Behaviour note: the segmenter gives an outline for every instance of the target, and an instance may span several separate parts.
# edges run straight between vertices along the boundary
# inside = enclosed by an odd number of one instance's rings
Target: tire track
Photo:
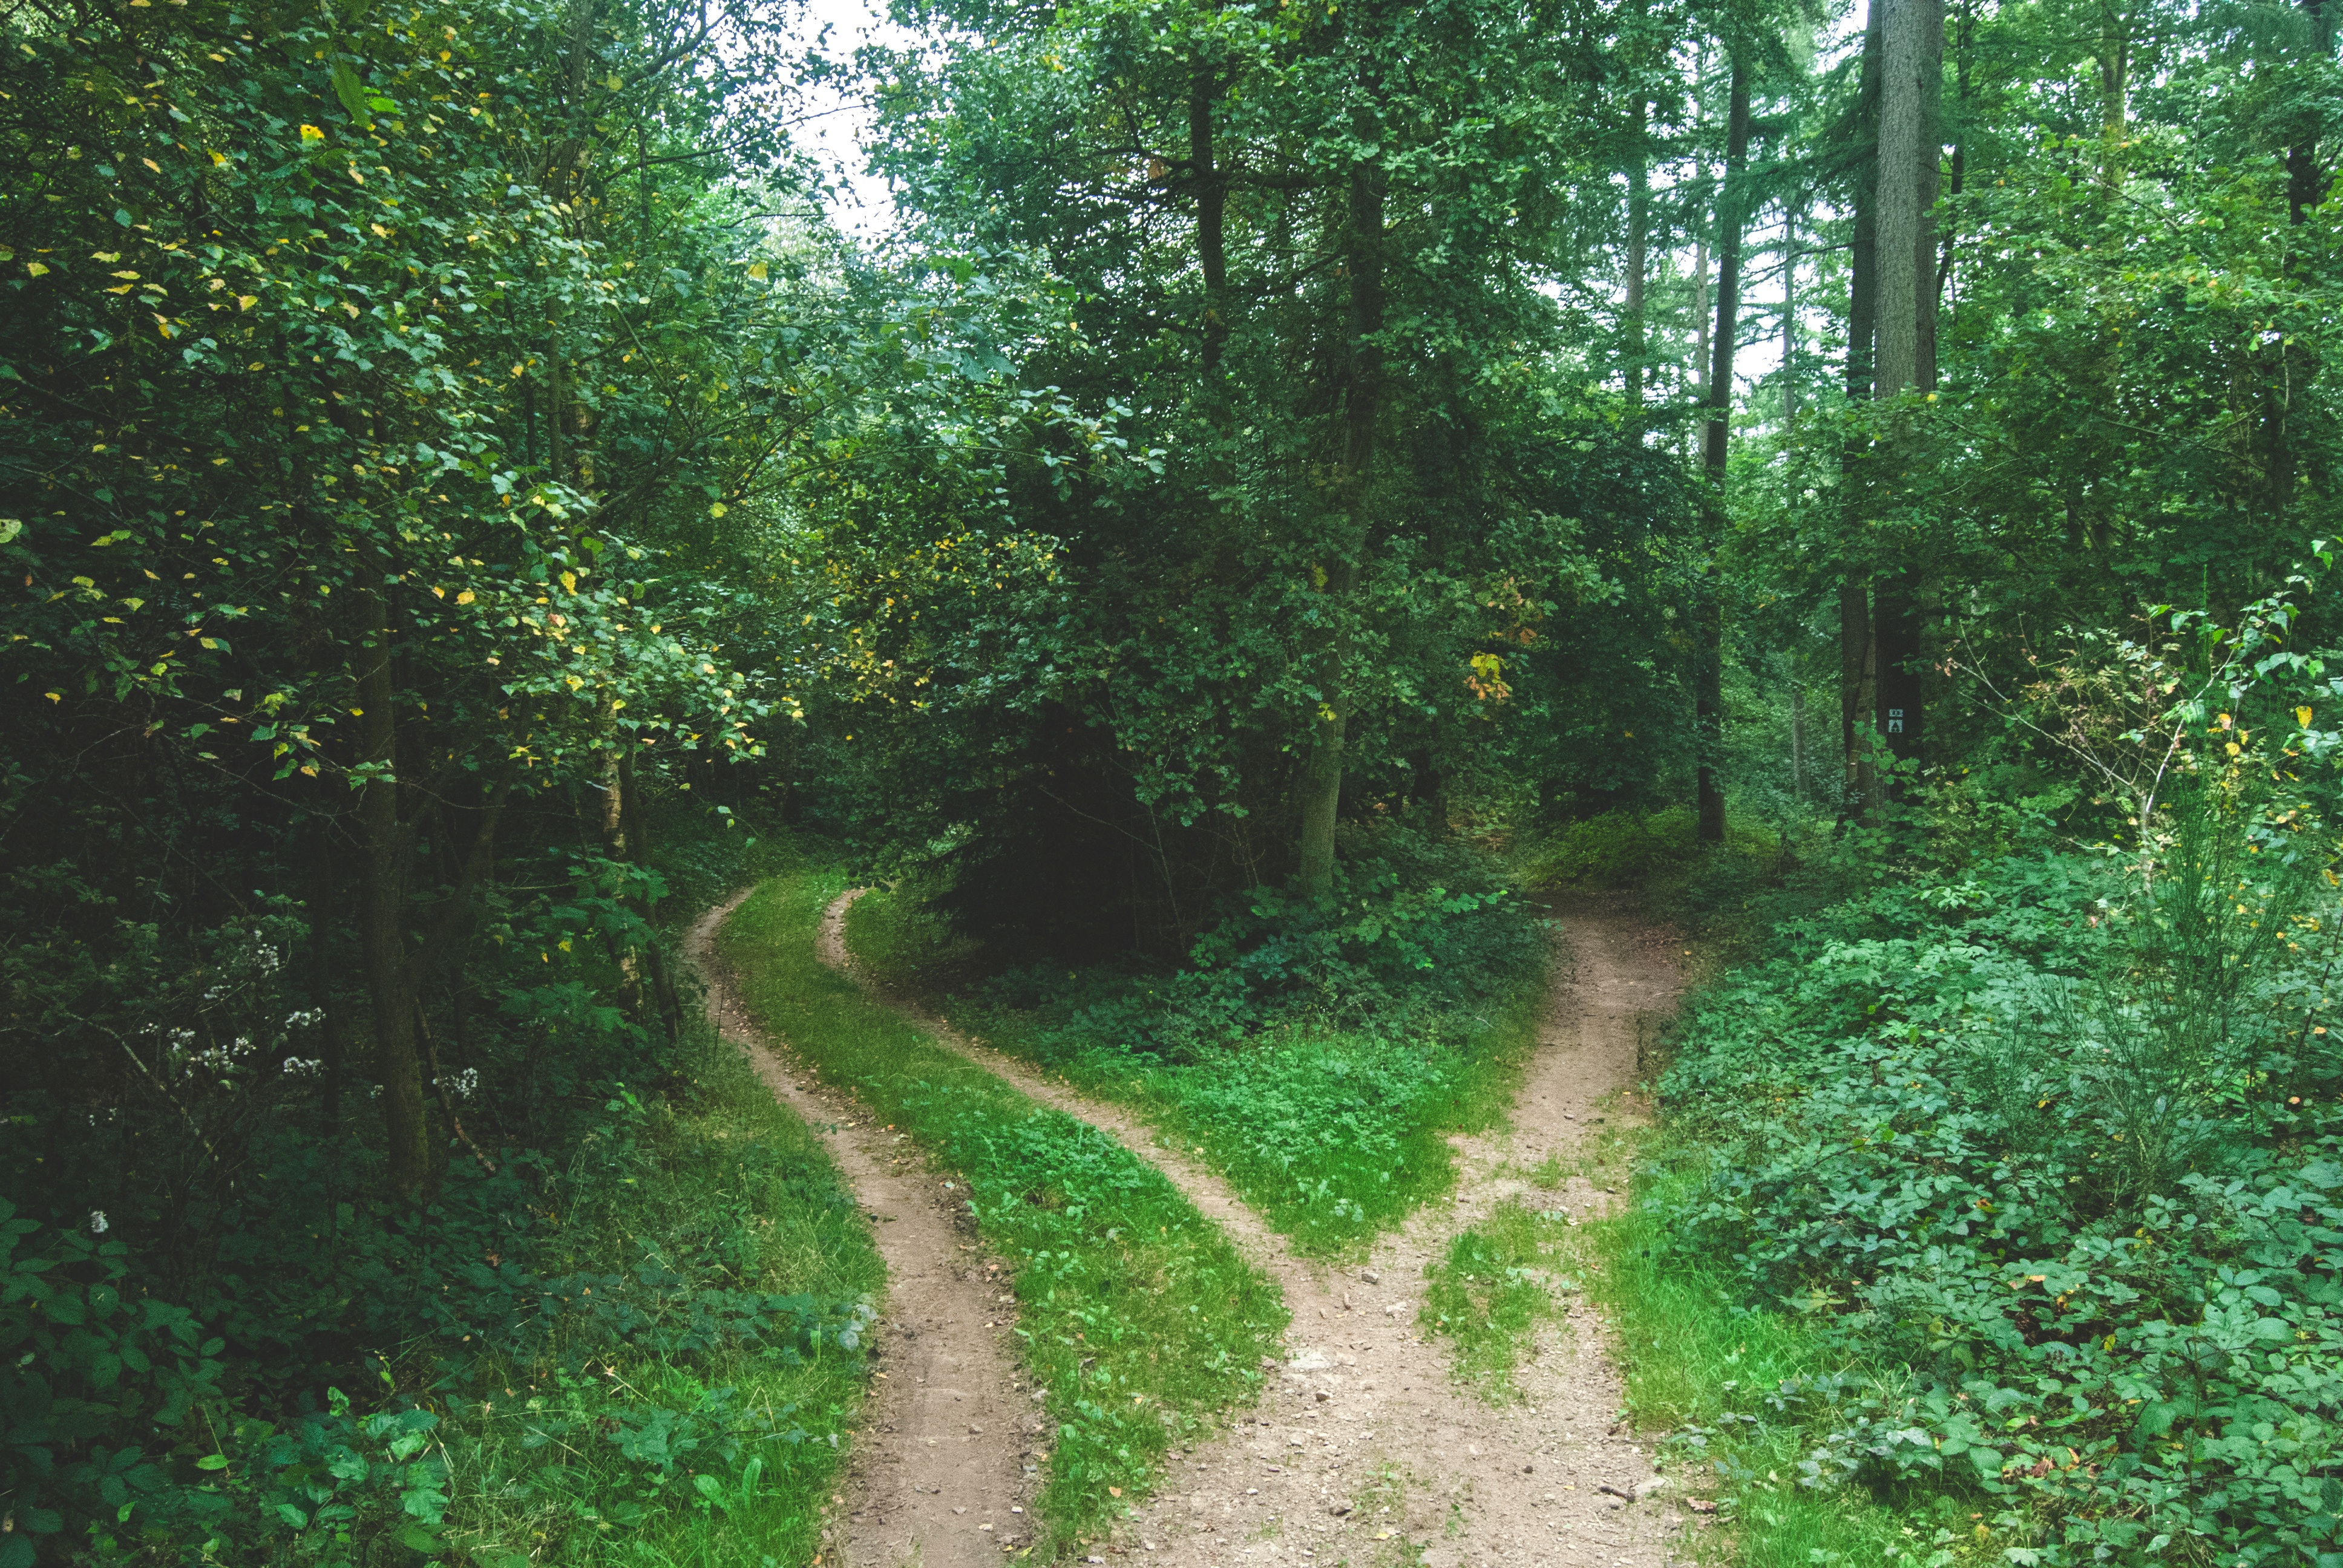
[[[883,1311],[873,1325],[875,1374],[823,1553],[856,1568],[970,1568],[1001,1562],[1004,1548],[1026,1543],[1037,1475],[1028,1462],[1034,1403],[1020,1385],[1008,1326],[1014,1311],[981,1276],[984,1258],[964,1220],[940,1204],[930,1183],[894,1166],[900,1137],[876,1127],[852,1101],[822,1088],[743,1009],[715,941],[721,924],[753,890],[745,890],[706,913],[685,937],[684,955],[706,980],[708,1013],[725,1037],[746,1050],[759,1079],[820,1135],[871,1223],[889,1275]]]
[[[1259,1407],[1213,1440],[1173,1457],[1162,1486],[1091,1560],[1135,1554],[1170,1564],[1365,1563],[1662,1568],[1679,1521],[1633,1434],[1619,1431],[1620,1383],[1604,1351],[1604,1324],[1582,1307],[1520,1376],[1524,1402],[1494,1410],[1453,1382],[1447,1350],[1421,1337],[1415,1321],[1426,1266],[1443,1259],[1450,1238],[1501,1200],[1529,1190],[1511,1171],[1574,1150],[1599,1119],[1624,1115],[1618,1096],[1632,1086],[1645,1026],[1671,1009],[1681,985],[1663,933],[1616,911],[1582,910],[1563,918],[1569,964],[1551,992],[1508,1131],[1451,1141],[1460,1156],[1456,1192],[1376,1244],[1364,1266],[1338,1268],[1298,1256],[1218,1175],[1136,1117],[970,1039],[877,983],[846,951],[843,924],[859,890],[843,895],[824,913],[820,954],[937,1039],[1044,1103],[1099,1126],[1159,1168],[1279,1284],[1294,1316],[1285,1359]],[[1582,1212],[1598,1208],[1607,1196],[1574,1180],[1555,1201]]]

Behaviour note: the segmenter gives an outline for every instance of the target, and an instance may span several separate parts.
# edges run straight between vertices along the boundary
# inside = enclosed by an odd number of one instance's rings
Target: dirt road
[[[1665,936],[1621,912],[1593,910],[1564,917],[1566,964],[1553,991],[1508,1131],[1457,1141],[1460,1179],[1452,1202],[1429,1208],[1376,1247],[1365,1265],[1338,1270],[1297,1256],[1218,1177],[1121,1109],[1090,1099],[874,989],[937,1037],[1043,1101],[1094,1123],[1158,1166],[1278,1281],[1295,1316],[1284,1359],[1262,1403],[1217,1439],[1179,1457],[1167,1484],[1097,1556],[1139,1554],[1165,1564],[1368,1563],[1660,1567],[1681,1515],[1631,1435],[1615,1432],[1620,1386],[1604,1356],[1603,1325],[1581,1308],[1523,1373],[1523,1403],[1494,1410],[1451,1380],[1446,1347],[1425,1341],[1415,1322],[1427,1265],[1443,1257],[1450,1239],[1504,1197],[1529,1190],[1519,1173],[1554,1153],[1567,1157],[1602,1118],[1622,1114],[1620,1093],[1634,1083],[1641,1040],[1674,1005],[1681,981]],[[842,937],[850,893],[828,910],[820,943],[824,961],[851,969]],[[1538,1201],[1585,1214],[1609,1200],[1579,1179]]]

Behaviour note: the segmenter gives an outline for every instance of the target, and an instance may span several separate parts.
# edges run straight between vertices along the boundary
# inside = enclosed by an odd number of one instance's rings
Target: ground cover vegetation
[[[973,942],[942,912],[950,900],[919,881],[858,900],[848,923],[852,950],[891,985],[927,998],[960,1026],[1103,1099],[1126,1104],[1205,1161],[1304,1252],[1353,1254],[1453,1183],[1453,1132],[1483,1131],[1502,1115],[1533,1043],[1546,978],[1544,923],[1519,904],[1483,859],[1453,846],[1428,846],[1403,826],[1353,846],[1327,900],[1304,902],[1262,889],[1201,936],[1184,966],[1148,962],[1144,955],[1069,970],[1013,940]]]
[[[0,26],[0,734],[3,1568],[37,1561],[795,1560],[850,1422],[876,1264],[832,1171],[699,1028],[674,935],[794,825],[823,835],[837,873],[783,857],[772,921],[844,874],[896,885],[855,927],[875,960],[980,952],[953,1010],[1192,1141],[1305,1247],[1340,1255],[1443,1187],[1438,1132],[1499,1111],[1543,946],[1528,892],[1639,882],[1728,970],[1681,1030],[1637,1205],[1616,1227],[1567,1226],[1565,1273],[1613,1305],[1640,1406],[1725,1463],[1739,1551],[2029,1561],[2271,1561],[2338,1553],[2321,942],[2335,928],[2331,588],[2337,429],[2336,45],[2318,0],[1268,3],[900,4],[887,38],[846,55],[785,7],[724,3],[20,3]],[[895,205],[883,238],[840,234],[792,127],[843,89]],[[1488,1348],[1491,1387],[1534,1313],[1526,1230],[1451,1259],[1450,1332]],[[1142,1477],[1158,1424],[1060,1444],[1053,1541],[1099,1520],[1091,1463]],[[974,1161],[990,1089],[947,1079],[916,1111],[936,1159]],[[1091,1236],[1049,1308],[1073,1322],[1129,1287]],[[1035,1121],[1031,1160],[1088,1161],[1076,1132]],[[1185,1328],[1274,1317],[1242,1291]],[[1199,1372],[1194,1414],[1242,1391]]]
[[[869,1117],[901,1132],[931,1163],[951,1206],[967,1212],[972,1232],[1003,1261],[1017,1301],[1016,1334],[1052,1429],[1040,1445],[1041,1531],[1026,1547],[1046,1559],[1103,1533],[1163,1472],[1165,1452],[1189,1443],[1220,1414],[1257,1396],[1262,1360],[1279,1345],[1289,1315],[1278,1292],[1174,1186],[1099,1129],[1039,1104],[995,1075],[929,1038],[894,1009],[863,995],[854,980],[820,962],[815,946],[825,909],[850,884],[837,868],[807,861],[766,882],[728,921],[723,940],[746,1004],[826,1082],[850,1092]]]

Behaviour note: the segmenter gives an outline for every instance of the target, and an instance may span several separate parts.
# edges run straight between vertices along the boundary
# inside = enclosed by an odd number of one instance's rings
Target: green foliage
[[[1692,811],[1687,806],[1646,813],[1612,811],[1574,821],[1555,831],[1530,855],[1520,873],[1528,887],[1550,890],[1578,883],[1599,888],[1620,888],[1644,883],[1663,863],[1688,857],[1694,849]]]
[[[1687,1254],[1667,1230],[1674,1188],[1645,1179],[1637,1185],[1632,1208],[1573,1227],[1564,1256],[1614,1329],[1609,1341],[1625,1380],[1625,1408],[1641,1430],[1672,1434],[1666,1464],[1673,1483],[1698,1492],[1717,1489],[1719,1538],[1694,1535],[1689,1544],[1698,1559],[1768,1568],[1930,1560],[1917,1547],[1943,1548],[1939,1531],[1962,1542],[1944,1562],[2002,1562],[1990,1531],[1980,1540],[1962,1498],[1924,1499],[1910,1490],[1811,1486],[1799,1467],[1822,1433],[1806,1423],[1807,1407],[1782,1400],[1781,1392],[1855,1381],[1862,1375],[1844,1345],[1805,1315],[1750,1306],[1737,1281]],[[1676,1146],[1666,1129],[1655,1140],[1632,1151],[1667,1160]]]
[[[1454,1155],[1447,1136],[1498,1119],[1532,1043],[1543,970],[1539,925],[1463,850],[1433,851],[1396,828],[1362,844],[1335,897],[1322,904],[1258,889],[1198,940],[1190,964],[1172,970],[1017,965],[963,990],[951,1004],[957,1021],[1102,1098],[1131,1105],[1164,1132],[1198,1151],[1301,1250],[1322,1255],[1354,1253],[1453,1185]],[[950,923],[922,902],[914,885],[859,900],[848,923],[856,955],[895,983],[924,990],[953,952]]]
[[[378,1389],[386,1408],[361,1415],[340,1392],[274,1419],[251,1412],[253,1378],[299,1382],[326,1369],[257,1360],[181,1307],[123,1292],[137,1261],[125,1245],[9,1217],[0,1342],[9,1358],[6,1482],[27,1536],[65,1531],[96,1560],[174,1561],[207,1553],[256,1562],[356,1563],[387,1540],[500,1563],[559,1540],[566,1561],[760,1561],[809,1549],[860,1392],[862,1331],[881,1271],[865,1230],[817,1145],[731,1054],[707,1041],[679,1105],[614,1099],[566,1175],[540,1174],[537,1195],[552,1218],[526,1231],[508,1180],[458,1183],[416,1232],[365,1230],[344,1204],[345,1233],[315,1276],[209,1292],[207,1313],[240,1340],[279,1334],[303,1317],[331,1323],[335,1304],[303,1299],[300,1291],[355,1287],[368,1368],[345,1367]],[[240,1250],[284,1269],[294,1250],[263,1226],[240,1236]]]
[[[917,1141],[980,1233],[1012,1271],[1022,1353],[1052,1419],[1036,1554],[1049,1556],[1124,1512],[1116,1495],[1152,1486],[1165,1450],[1191,1440],[1212,1416],[1255,1396],[1260,1359],[1276,1344],[1288,1318],[1276,1292],[1161,1175],[1094,1127],[1039,1106],[993,1075],[940,1046],[815,958],[814,940],[825,906],[849,884],[840,873],[808,860],[765,882],[727,923],[723,948],[741,975],[741,996],[759,1019],[828,1081],[854,1094],[870,1114]]]
[[[1539,1208],[1516,1198],[1501,1201],[1483,1221],[1453,1236],[1445,1260],[1426,1266],[1427,1292],[1417,1319],[1426,1332],[1451,1339],[1456,1375],[1494,1403],[1520,1398],[1514,1374],[1522,1362],[1534,1355],[1536,1331],[1564,1315],[1563,1295],[1577,1292],[1580,1282],[1565,1271],[1564,1232],[1569,1216],[1558,1207]]]
[[[2343,1345],[2330,1331],[2339,1282],[2328,1254],[2343,1216],[2335,1102],[2343,1070],[2323,1031],[2336,925],[2331,898],[2313,904],[2286,824],[2267,827],[2244,769],[2207,770],[2185,796],[2145,885],[2100,859],[2036,853],[1906,877],[1777,930],[1775,958],[1733,975],[1697,1003],[1662,1092],[1678,1127],[1668,1177],[1644,1193],[1656,1250],[1715,1275],[1749,1305],[1805,1317],[1818,1343],[1877,1374],[1818,1372],[1777,1383],[1767,1398],[1810,1445],[1798,1468],[1807,1487],[1919,1485],[1973,1500],[2002,1539],[2044,1564],[2156,1553],[2183,1537],[2207,1543],[2227,1561],[2288,1561],[2337,1548],[2326,1471],[2343,1408]]]

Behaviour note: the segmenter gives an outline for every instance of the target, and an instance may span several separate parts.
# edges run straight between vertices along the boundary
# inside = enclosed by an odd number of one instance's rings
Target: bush
[[[2311,909],[2283,835],[2255,834],[2250,812],[2209,796],[2188,805],[2147,886],[2116,863],[2070,853],[1980,860],[1957,872],[1921,871],[1776,929],[1773,957],[1734,974],[1691,1010],[1661,1093],[1675,1126],[1667,1179],[1646,1187],[1657,1237],[1692,1270],[1725,1262],[1751,1305],[1804,1317],[1845,1346],[1847,1363],[1910,1368],[1909,1378],[1795,1378],[1768,1395],[1775,1418],[1804,1422],[1815,1442],[1802,1467],[1807,1485],[1928,1483],[1973,1498],[2014,1561],[2049,1565],[2184,1551],[2233,1563],[2298,1562],[2343,1544],[2343,1060],[2328,1041],[2326,976],[2339,949],[2333,900]]]

